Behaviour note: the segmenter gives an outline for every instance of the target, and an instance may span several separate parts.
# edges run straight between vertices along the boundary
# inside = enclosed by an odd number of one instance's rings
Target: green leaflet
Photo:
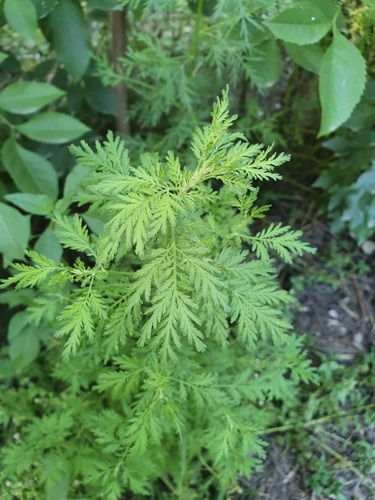
[[[312,44],[318,42],[329,30],[331,26],[330,19],[321,9],[308,0],[295,2],[291,7],[285,10],[270,21],[265,23],[275,37],[287,42],[303,45]]]
[[[57,264],[59,265],[62,254],[62,247],[52,229],[48,227],[40,236],[37,241],[34,247],[35,251],[51,259]]]
[[[41,194],[15,193],[4,196],[6,199],[20,208],[25,211],[33,214],[42,215],[46,215],[52,212],[53,208],[53,203],[51,199],[47,195]]]
[[[351,114],[355,106],[359,101],[365,87],[366,77],[366,63],[359,50],[342,35],[339,33],[335,33],[332,43],[325,53],[321,63],[319,77],[319,92],[322,110],[322,115],[319,136],[326,135],[335,130],[347,120]]]
[[[57,196],[58,186],[57,174],[52,164],[46,159],[40,155],[32,151],[27,150],[17,143],[13,137],[9,137],[4,143],[1,149],[1,156],[3,164],[5,168],[18,188],[24,193],[43,194],[49,196],[54,202]]]
[[[312,72],[319,75],[320,66],[324,53],[322,48],[317,44],[313,44],[304,46],[300,46],[296,44],[292,44],[284,41],[284,46],[286,50],[288,56],[295,62],[304,69]]]
[[[59,0],[32,0],[36,8],[38,16],[38,18],[43,18],[57,5],[58,1]]]
[[[256,54],[253,60],[249,64],[247,71],[251,80],[260,88],[267,88],[273,85],[278,80],[280,76],[282,63],[280,54],[280,50],[274,37],[271,37],[256,47]]]
[[[0,250],[3,254],[5,262],[9,260],[10,261],[14,259],[22,259],[24,255],[30,234],[30,223],[28,218],[24,216],[17,210],[0,202],[0,232],[1,236],[0,243]]]
[[[76,82],[84,73],[88,65],[90,57],[89,49],[90,47],[90,40],[88,28],[85,23],[81,10],[70,0],[60,0],[48,17],[48,25],[51,31],[52,44],[57,53],[57,58],[64,66],[66,70],[72,77]]]
[[[81,136],[90,130],[85,124],[67,114],[49,111],[49,112],[40,113],[23,124],[16,126],[17,130],[31,139],[50,144],[61,144],[69,142]]]
[[[4,0],[4,14],[7,21],[13,29],[25,38],[36,39],[37,23],[37,13],[32,0],[19,0],[15,1],[11,0]]]
[[[49,103],[62,96],[65,92],[50,84],[39,82],[17,82],[8,86],[0,92],[0,108],[13,113],[24,114],[32,113]]]
[[[9,324],[8,329],[9,353],[13,365],[17,371],[21,371],[35,359],[39,352],[39,344],[38,329],[33,325],[28,324],[29,319],[27,313],[23,312],[19,312],[13,316]]]

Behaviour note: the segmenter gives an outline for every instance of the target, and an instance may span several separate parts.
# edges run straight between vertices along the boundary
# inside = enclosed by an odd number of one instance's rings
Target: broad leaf
[[[14,259],[22,259],[27,245],[30,234],[30,225],[29,218],[22,215],[14,208],[0,202],[0,252],[3,253],[5,261],[10,261]]]
[[[17,126],[18,130],[29,138],[36,141],[53,144],[60,144],[69,142],[81,136],[90,129],[80,121],[69,115],[55,112],[45,112],[34,117],[26,123]]]
[[[38,18],[43,18],[58,4],[58,0],[32,0],[34,5],[35,5],[37,12]]]
[[[88,66],[90,56],[89,50],[90,46],[90,36],[81,11],[74,3],[69,0],[61,0],[51,13],[48,18],[51,34],[52,44],[57,53],[57,58],[64,66],[66,70],[76,82],[83,74]]]
[[[18,33],[23,37],[27,39],[35,39],[38,26],[37,23],[37,14],[36,9],[31,0],[5,0],[3,10],[6,19],[12,29]]]
[[[337,2],[334,0],[310,0],[313,4],[321,10],[326,16],[326,17],[332,21],[336,17],[336,25],[339,30],[346,28],[346,21],[341,9]]]
[[[60,261],[63,251],[62,247],[55,234],[51,228],[47,228],[38,239],[34,247],[35,251],[47,257],[52,260],[58,265]]]
[[[32,214],[41,215],[46,215],[52,212],[54,206],[50,197],[44,194],[17,193],[5,195],[6,200],[7,200],[14,204],[23,210]]]
[[[81,165],[76,165],[71,171],[66,178],[64,188],[64,198],[68,198],[70,203],[72,197],[81,184],[84,178],[90,173],[90,169]]]
[[[359,101],[364,90],[366,79],[366,63],[359,50],[342,35],[340,33],[336,33],[332,43],[324,55],[320,69],[319,88],[319,92],[322,110],[321,124],[318,137],[329,133],[335,130],[349,118],[355,106]]]
[[[66,178],[64,187],[63,198],[57,201],[55,208],[57,213],[64,214],[71,203],[73,196],[79,187],[85,177],[90,173],[90,169],[81,165],[76,165],[71,171]]]
[[[33,113],[45,105],[64,95],[65,92],[50,84],[39,82],[16,82],[6,87],[0,94],[0,108],[13,113],[24,114]]]
[[[5,52],[0,51],[0,64],[8,58],[8,54],[4,53]]]
[[[27,313],[23,312],[17,312],[11,319],[8,328],[9,354],[12,363],[17,370],[22,370],[33,361],[35,360],[39,352],[39,343],[38,332],[35,326],[27,324]]]
[[[261,43],[256,49],[254,60],[251,61],[250,75],[249,76],[256,85],[261,88],[266,88],[271,86],[279,79],[281,71],[281,61],[280,50],[274,38],[273,37]]]
[[[88,77],[84,79],[85,85],[85,98],[88,103],[92,109],[104,114],[117,115],[117,107],[115,95],[112,89],[107,87],[103,85],[99,78],[95,77]]]
[[[309,1],[302,1],[296,3],[290,8],[282,12],[270,21],[265,23],[274,35],[275,37],[287,42],[294,43],[300,45],[313,44],[320,40],[329,30],[331,26],[330,19],[315,5]]]
[[[102,10],[114,10],[119,2],[116,0],[88,0],[88,3],[89,7]]]
[[[11,137],[4,144],[1,150],[2,163],[18,188],[25,193],[44,194],[48,195],[53,201],[57,198],[58,190],[58,184],[57,175],[52,164],[43,157],[22,147]]]
[[[319,74],[321,63],[324,53],[322,48],[318,44],[314,44],[302,46],[295,44],[284,42],[284,46],[286,50],[287,54],[293,61],[304,69],[313,73]]]

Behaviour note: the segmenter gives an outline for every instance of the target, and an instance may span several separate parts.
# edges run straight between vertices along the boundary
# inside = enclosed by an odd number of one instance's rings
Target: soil
[[[312,357],[318,359],[325,355],[331,356],[337,362],[349,366],[354,362],[359,354],[374,351],[375,341],[375,267],[373,256],[365,254],[349,236],[339,237],[331,234],[328,224],[315,220],[307,220],[304,229],[305,239],[318,249],[314,256],[304,256],[303,264],[299,265],[297,258],[297,269],[281,268],[280,273],[283,286],[295,293],[298,304],[294,322],[295,332],[307,334],[311,345],[308,349]],[[239,479],[239,491],[230,499],[236,500],[375,500],[375,491],[366,485],[366,477],[359,478],[356,473],[345,471],[337,474],[345,484],[341,496],[311,493],[305,485],[306,471],[302,463],[296,460],[294,449],[287,449],[274,438],[270,438],[267,450],[267,457],[262,471],[254,474],[249,480],[243,477]],[[342,440],[363,439],[375,448],[375,426],[364,426],[359,431],[349,425]],[[345,260],[339,261],[327,255],[328,249],[336,248],[337,256],[345,256]],[[297,286],[298,282],[293,280],[302,273],[302,285]],[[337,442],[331,445],[342,453]],[[375,482],[375,473],[369,479]],[[363,273],[364,264],[369,268]]]

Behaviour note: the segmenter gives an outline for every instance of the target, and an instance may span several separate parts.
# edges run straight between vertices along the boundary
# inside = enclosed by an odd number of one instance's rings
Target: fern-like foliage
[[[182,168],[177,158],[170,152],[163,163],[156,155],[144,154],[140,165],[132,167],[121,143],[110,135],[104,147],[98,144],[96,154],[85,144],[71,149],[82,165],[91,168],[91,174],[85,178],[85,189],[77,197],[78,203],[91,203],[92,211],[105,217],[106,223],[96,242],[91,242],[87,230],[78,215],[71,217],[55,214],[56,234],[63,245],[94,259],[94,267],[87,268],[80,260],[71,268],[58,267],[46,257],[30,254],[35,265],[15,264],[18,273],[7,281],[7,285],[15,283],[17,287],[34,286],[54,275],[53,280],[68,279],[82,283],[80,289],[74,291],[73,303],[65,307],[57,319],[63,324],[58,335],[69,335],[65,354],[75,353],[83,335],[93,338],[95,317],[98,324],[97,331],[102,331],[101,320],[118,321],[118,317],[129,317],[141,325],[132,334],[138,338],[138,345],[158,349],[164,360],[176,357],[176,352],[186,341],[200,351],[205,350],[205,338],[213,334],[220,342],[225,342],[229,321],[234,324],[240,337],[254,343],[259,335],[283,336],[288,325],[278,318],[277,304],[284,301],[284,295],[275,289],[271,271],[265,265],[268,259],[268,250],[272,249],[289,263],[291,252],[301,252],[309,247],[298,240],[300,233],[278,225],[274,225],[252,236],[245,220],[249,217],[248,209],[255,201],[252,181],[262,179],[276,179],[280,175],[273,170],[287,159],[283,154],[277,156],[257,145],[248,145],[242,135],[228,131],[236,117],[229,116],[227,90],[214,105],[211,125],[195,132],[191,146],[197,162],[194,168]],[[254,268],[254,262],[246,262],[246,254],[228,249],[220,251],[224,235],[209,231],[206,218],[222,193],[210,187],[210,182],[220,180],[244,222],[244,230],[237,243],[248,240],[260,259]],[[119,271],[115,271],[129,252],[136,252],[142,265],[135,273],[126,273],[117,294],[108,294],[105,290]]]
[[[106,85],[115,85],[124,80],[131,96],[127,117],[132,123],[137,124],[143,129],[152,130],[153,136],[150,146],[164,154],[170,147],[183,151],[187,148],[193,129],[208,120],[207,96],[219,92],[228,81],[234,88],[244,89],[249,85],[255,85],[264,90],[269,83],[268,74],[259,62],[271,58],[277,67],[277,46],[270,53],[268,41],[273,42],[263,24],[264,20],[277,14],[277,9],[284,4],[279,0],[217,0],[213,1],[155,0],[124,0],[119,4],[126,8],[129,24],[126,54],[113,66],[108,59],[106,51],[96,55],[96,71]],[[246,106],[245,91],[237,104],[239,112],[243,113]],[[257,117],[251,117],[252,126],[260,125],[260,133],[266,132],[267,125],[258,124]],[[143,137],[141,141],[134,140],[137,150],[142,150],[145,141]]]
[[[86,215],[60,213],[57,206],[53,222],[55,234],[67,250],[70,262],[57,265],[51,260],[34,252],[29,252],[30,264],[13,264],[15,273],[1,286],[39,287],[40,299],[29,307],[30,321],[54,329],[55,345],[60,349],[60,338],[64,339],[63,353],[64,363],[56,362],[52,376],[65,386],[63,399],[70,410],[64,418],[60,407],[39,422],[32,418],[27,433],[29,443],[37,442],[36,434],[42,433],[34,452],[26,451],[21,444],[10,449],[6,463],[12,478],[29,470],[33,476],[34,458],[42,455],[51,462],[58,457],[52,476],[40,473],[38,485],[50,498],[55,484],[64,481],[71,485],[71,495],[77,495],[79,488],[68,477],[79,477],[87,497],[118,500],[126,488],[138,495],[151,493],[153,479],[168,476],[174,478],[173,495],[185,499],[184,490],[203,465],[218,471],[222,485],[226,487],[239,471],[245,474],[251,462],[256,463],[264,455],[260,431],[272,418],[272,400],[289,394],[293,383],[312,380],[312,371],[299,355],[301,345],[289,334],[290,326],[282,314],[290,296],[277,286],[270,251],[290,263],[293,254],[311,250],[299,238],[301,233],[279,225],[272,225],[258,233],[252,233],[251,222],[257,217],[263,217],[267,207],[256,206],[258,180],[279,179],[276,169],[289,158],[248,142],[242,135],[230,130],[235,118],[228,112],[228,92],[227,88],[213,106],[211,124],[195,131],[192,142],[193,161],[185,167],[171,151],[163,159],[152,153],[142,155],[138,164],[132,164],[122,142],[110,133],[103,145],[97,143],[95,152],[86,143],[70,148],[79,164],[90,169],[74,201],[83,206],[90,205],[88,216],[102,218],[101,230],[91,234],[83,221]],[[56,316],[36,315],[36,303],[44,307],[52,293],[64,297],[55,304]],[[79,436],[81,461],[74,457],[76,431]],[[62,431],[59,439],[49,433],[54,426]],[[261,357],[273,360],[261,367],[257,365]],[[23,456],[15,471],[10,465]],[[259,458],[248,460],[249,451]],[[63,438],[68,442],[66,451],[61,443]]]
[[[106,223],[96,242],[91,242],[87,230],[79,216],[55,215],[56,234],[64,246],[83,253],[94,260],[94,267],[87,267],[80,260],[70,269],[58,268],[46,258],[33,254],[34,266],[15,264],[18,273],[8,280],[7,284],[16,283],[18,287],[33,286],[48,278],[51,273],[82,283],[80,290],[75,290],[73,302],[64,309],[57,320],[62,323],[58,335],[70,335],[66,348],[66,355],[76,351],[83,335],[93,338],[95,317],[98,321],[97,331],[101,331],[107,318],[132,317],[139,326],[133,334],[138,340],[138,345],[158,350],[165,361],[176,357],[176,353],[186,342],[199,351],[205,351],[205,339],[211,335],[225,343],[229,321],[234,324],[238,335],[244,340],[255,342],[258,336],[283,337],[289,325],[279,318],[278,305],[286,300],[283,293],[275,289],[272,270],[267,267],[268,251],[273,250],[289,263],[291,253],[308,250],[308,246],[299,240],[300,233],[278,225],[272,225],[254,236],[246,226],[249,216],[248,207],[255,202],[253,181],[279,178],[275,168],[288,159],[284,154],[276,155],[258,145],[249,145],[241,135],[228,131],[235,118],[229,115],[227,89],[213,107],[211,125],[195,132],[192,143],[196,164],[193,168],[183,168],[171,151],[163,162],[154,154],[143,155],[138,166],[130,166],[122,144],[110,135],[103,147],[98,144],[96,156],[87,144],[71,149],[81,164],[92,169],[85,179],[85,190],[76,196],[79,203],[91,203],[91,210],[104,216]],[[243,232],[237,239],[237,245],[249,241],[260,261],[245,262],[248,254],[229,248],[220,251],[224,235],[210,230],[206,219],[222,194],[211,186],[219,180],[228,191],[232,204],[244,222]],[[111,267],[119,268],[129,252],[134,252],[140,260],[140,268],[123,281],[116,295],[105,293],[116,273]]]

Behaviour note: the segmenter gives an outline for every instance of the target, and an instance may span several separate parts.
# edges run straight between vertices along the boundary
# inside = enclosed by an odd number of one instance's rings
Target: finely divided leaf
[[[16,283],[16,290],[21,289],[19,288],[33,287],[38,285],[47,279],[52,273],[57,272],[63,277],[68,280],[67,269],[60,266],[56,266],[55,262],[45,256],[33,251],[27,251],[26,255],[31,258],[34,266],[31,266],[19,263],[12,264],[12,268],[19,272],[16,275],[6,279],[0,287],[3,288]]]
[[[272,250],[278,254],[285,262],[290,263],[292,262],[292,258],[291,253],[297,253],[300,255],[306,251],[312,252],[313,251],[308,244],[300,240],[302,233],[301,231],[292,231],[289,226],[283,226],[279,223],[277,224],[272,224],[255,235],[249,238],[253,249],[256,253],[257,257],[264,261],[269,260],[269,250]]]
[[[96,252],[90,240],[87,228],[77,213],[73,217],[63,216],[56,213],[54,219],[53,219],[56,224],[54,231],[62,244],[64,246],[71,249],[82,252],[90,256],[96,257]]]
[[[71,355],[75,355],[82,340],[82,334],[86,334],[91,340],[96,332],[91,310],[91,295],[90,290],[85,290],[84,292],[78,295],[73,303],[65,307],[57,319],[62,324],[57,333],[58,337],[69,335],[69,337],[65,345],[63,355],[64,359],[69,359]]]

